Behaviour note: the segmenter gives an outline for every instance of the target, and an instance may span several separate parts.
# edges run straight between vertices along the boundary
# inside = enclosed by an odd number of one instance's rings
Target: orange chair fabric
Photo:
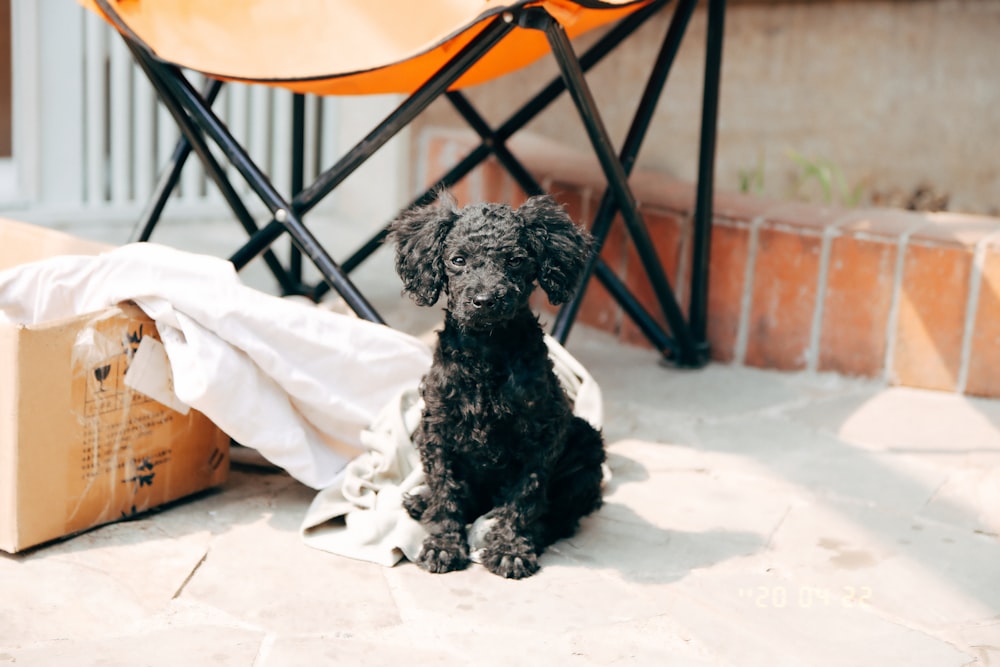
[[[557,18],[571,38],[626,15],[647,4],[647,0],[143,0],[109,0],[118,19],[160,59],[218,78],[265,83],[305,93],[334,94],[412,93],[476,35],[495,16],[514,7],[541,6]],[[548,41],[540,31],[515,29],[454,84],[454,89],[477,84],[527,65],[548,52]],[[79,0],[85,7],[104,16],[95,0]]]

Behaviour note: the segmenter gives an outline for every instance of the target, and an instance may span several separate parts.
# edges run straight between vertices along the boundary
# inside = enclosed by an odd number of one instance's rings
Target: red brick
[[[575,321],[612,333],[617,333],[621,319],[620,308],[596,278],[592,278],[588,283]],[[586,228],[590,228],[594,203],[588,190],[557,182],[549,183],[549,191],[555,199],[565,206],[568,214],[576,223]],[[620,235],[613,230],[602,248],[601,256],[613,270],[621,270],[622,260],[622,251]],[[536,293],[533,299],[533,306],[544,313],[548,313],[551,317],[542,319],[548,323],[552,322],[557,308],[550,305],[543,293]]]
[[[735,349],[741,314],[742,297],[745,286],[745,275],[748,259],[750,232],[749,226],[732,224],[716,221],[712,228],[707,301],[707,335],[713,360],[729,363],[735,359]]]
[[[519,207],[528,199],[528,195],[520,186],[517,182],[512,179],[511,180],[509,200],[512,206]]]
[[[992,245],[986,247],[973,331],[971,339],[968,376],[965,392],[973,395],[1000,398],[1000,246]]]
[[[911,242],[906,250],[901,288],[895,352],[892,362],[893,381],[909,386],[952,391],[956,389],[960,363],[969,280],[973,257],[972,249],[966,247],[944,246]]]
[[[444,174],[448,167],[445,164],[446,140],[439,135],[428,134],[423,145],[423,150],[425,154],[423,157],[424,188],[430,187]]]
[[[748,224],[763,216],[767,210],[773,209],[776,205],[776,201],[762,197],[741,193],[721,191],[716,193],[713,202],[713,218],[717,221],[724,221]]]
[[[509,184],[510,178],[506,171],[495,158],[491,157],[475,170],[480,172],[479,177],[481,181],[481,197],[483,201],[492,202],[508,202],[510,189]]]
[[[904,234],[913,232],[928,224],[928,218],[923,214],[893,209],[860,209],[848,213],[838,226],[839,231],[867,237],[876,237],[887,242],[894,242],[901,238]]]
[[[895,266],[898,250],[897,243],[849,234],[832,239],[826,285],[818,355],[818,371],[831,371],[853,376],[878,377],[884,372],[887,334],[895,280]]]
[[[846,214],[845,210],[835,207],[824,207],[802,202],[783,202],[774,205],[764,213],[763,217],[769,225],[786,227],[801,230],[805,233],[812,233],[821,234],[828,228],[836,225],[840,222],[845,220]]]
[[[785,370],[806,369],[816,297],[822,240],[821,236],[764,225],[759,230],[757,255],[753,275],[753,286],[745,363],[752,366]]]
[[[611,333],[618,333],[621,321],[621,309],[611,296],[595,277],[590,279],[578,315],[578,321]],[[584,188],[576,189],[570,197],[569,193],[571,186],[557,183],[553,185],[553,191],[561,191],[565,194],[558,198],[566,204],[567,211],[571,218],[582,226],[589,229],[592,225],[597,205],[592,191]],[[623,250],[620,220],[615,220],[601,250],[601,257],[617,275],[621,276],[623,271]]]
[[[664,272],[678,302],[684,310],[686,295],[679,290],[679,271],[682,254],[686,252],[689,222],[678,215],[661,210],[645,209],[642,214],[656,253],[660,260]],[[625,260],[625,283],[636,298],[663,328],[669,332],[664,315],[634,244],[629,235]],[[623,317],[620,338],[623,342],[641,345],[649,345],[645,336],[629,317]],[[624,230],[624,223],[617,219],[616,226]]]
[[[989,217],[946,212],[925,214],[926,224],[920,227],[910,238],[914,241],[961,248],[971,248],[991,234],[1000,230],[1000,219]]]

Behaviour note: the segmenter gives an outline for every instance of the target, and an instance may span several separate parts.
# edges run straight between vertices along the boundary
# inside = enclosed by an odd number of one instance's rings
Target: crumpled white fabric
[[[423,525],[409,517],[402,505],[403,494],[417,490],[425,482],[418,455],[412,441],[412,434],[420,420],[422,404],[415,387],[405,389],[388,403],[361,437],[367,451],[349,463],[338,482],[319,492],[308,509],[301,527],[301,534],[305,543],[315,548],[392,567],[403,557],[415,561],[428,531]],[[603,420],[601,392],[597,383],[581,364],[551,337],[546,337],[549,353],[562,386],[574,404],[574,413],[600,428]],[[469,528],[468,537],[473,561],[477,559],[477,552],[489,527],[488,521],[481,518]],[[610,470],[604,466],[605,481],[610,477]]]
[[[0,311],[11,321],[28,325],[99,310],[131,299],[155,321],[170,361],[177,398],[206,415],[236,441],[255,450],[305,484],[320,490],[333,484],[349,461],[362,450],[361,433],[391,399],[405,389],[417,386],[430,364],[430,350],[421,340],[390,328],[263,293],[243,285],[229,261],[148,243],[125,245],[98,256],[61,256],[0,271]]]

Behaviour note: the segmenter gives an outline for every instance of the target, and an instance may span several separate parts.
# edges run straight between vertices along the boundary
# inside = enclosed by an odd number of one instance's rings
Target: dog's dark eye
[[[515,268],[519,266],[523,263],[523,257],[510,257],[507,261],[508,266]]]
[[[457,255],[451,258],[452,264],[458,266],[465,266],[466,262],[465,256]]]

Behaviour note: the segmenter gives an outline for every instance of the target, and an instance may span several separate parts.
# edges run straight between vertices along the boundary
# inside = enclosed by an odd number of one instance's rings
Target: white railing
[[[87,13],[84,20],[83,59],[85,103],[82,108],[83,155],[84,163],[83,204],[90,208],[118,208],[131,210],[146,203],[158,172],[172,153],[179,134],[165,107],[157,103],[154,90],[133,61],[122,40],[97,16]],[[292,95],[286,91],[259,86],[226,84],[215,104],[215,111],[256,161],[283,191],[291,181],[291,135]],[[337,137],[328,129],[334,127],[336,108],[332,101],[308,96],[306,100],[305,180],[314,178],[318,164],[328,164],[333,160]],[[175,199],[182,210],[195,213],[215,210],[221,202],[216,189],[210,185],[197,159],[191,159],[185,168]],[[246,191],[242,179],[235,172],[229,175],[238,190]],[[199,89],[204,80],[198,75],[190,76]]]
[[[88,221],[135,220],[146,204],[156,178],[174,148],[178,131],[119,37],[106,23],[71,0],[13,0],[14,158],[0,167],[0,215],[70,225]],[[284,90],[228,83],[213,108],[281,191],[287,193],[291,184],[291,139],[292,95]],[[393,95],[364,98],[306,98],[305,182],[309,183],[320,168],[329,166],[399,102]],[[351,220],[381,219],[396,212],[406,186],[406,138],[395,139],[323,203]],[[202,217],[229,214],[219,193],[206,178],[197,159],[192,157],[164,214],[169,217]],[[229,177],[238,191],[248,191],[240,176],[232,172]],[[200,88],[200,77],[192,76],[193,83]]]

